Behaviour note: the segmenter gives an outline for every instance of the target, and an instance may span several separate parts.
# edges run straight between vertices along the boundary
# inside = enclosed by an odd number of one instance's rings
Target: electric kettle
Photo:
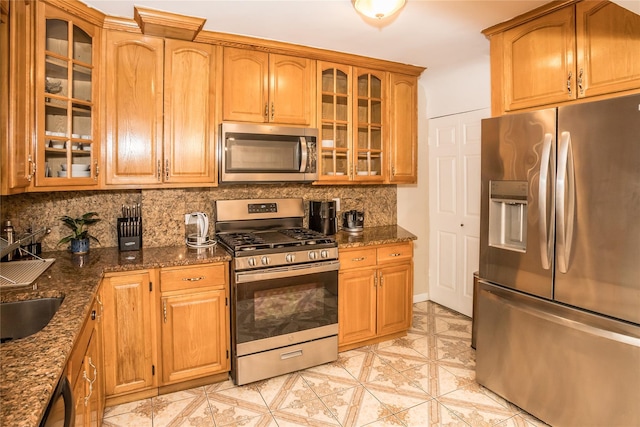
[[[342,227],[344,231],[353,232],[359,232],[363,231],[364,221],[364,212],[353,210],[342,212],[343,227]]]
[[[210,246],[210,243],[208,235],[208,231],[209,223],[207,214],[202,212],[195,212],[191,213],[185,214],[185,234],[187,246],[197,248]]]

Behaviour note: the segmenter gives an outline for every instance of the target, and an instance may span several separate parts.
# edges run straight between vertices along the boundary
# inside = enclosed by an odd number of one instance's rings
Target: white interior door
[[[473,273],[478,270],[480,214],[480,171],[481,119],[490,117],[488,108],[429,120],[429,192],[430,230],[429,299],[468,316],[472,316],[473,300]]]

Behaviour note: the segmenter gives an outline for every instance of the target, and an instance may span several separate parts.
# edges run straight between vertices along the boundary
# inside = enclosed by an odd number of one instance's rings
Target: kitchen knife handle
[[[553,233],[553,223],[550,216],[554,213],[554,203],[552,198],[551,203],[551,208],[547,206],[549,184],[553,182],[555,160],[552,148],[552,134],[547,133],[544,138],[541,161],[538,193],[539,235],[540,254],[543,269],[548,270],[551,268],[551,247],[552,241],[550,237]]]

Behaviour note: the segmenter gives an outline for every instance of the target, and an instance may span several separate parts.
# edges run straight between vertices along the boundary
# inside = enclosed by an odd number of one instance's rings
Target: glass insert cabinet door
[[[53,8],[40,9],[39,15],[38,54],[37,95],[38,101],[36,184],[40,186],[97,185],[98,150],[94,140],[95,89],[94,85],[95,51],[95,28],[91,25],[75,19]]]
[[[320,89],[321,102],[320,106],[321,116],[321,142],[320,146],[321,162],[320,179],[331,180],[348,180],[351,168],[351,136],[352,128],[351,75],[352,67],[333,64],[321,64]]]
[[[384,124],[385,90],[384,82],[386,81],[384,72],[362,70],[357,72],[356,83],[356,90],[357,94],[354,123],[355,128],[354,143],[354,167],[353,174],[355,180],[382,180]]]

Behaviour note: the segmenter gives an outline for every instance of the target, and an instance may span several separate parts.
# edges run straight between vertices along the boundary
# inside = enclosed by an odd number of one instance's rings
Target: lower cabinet
[[[105,371],[106,395],[111,396],[158,387],[155,375],[157,355],[156,326],[154,305],[156,294],[153,282],[155,271],[147,271],[120,273],[107,276],[103,279],[101,292],[104,309],[104,320],[103,329],[104,335]]]
[[[162,383],[165,385],[229,371],[229,335],[228,294],[226,264],[218,264],[210,266],[195,268],[180,267],[161,270],[161,306],[162,310],[161,331]]]
[[[90,318],[84,326],[79,338],[68,362],[67,370],[72,388],[74,400],[75,418],[75,427],[101,427],[104,411],[105,401],[102,341],[101,305],[98,298],[93,305],[90,314]]]
[[[180,389],[180,384],[193,380],[204,380],[214,375],[227,373],[230,369],[229,348],[229,309],[228,262],[214,263],[111,274],[103,278],[102,291],[104,310],[104,332],[106,395],[109,404],[116,404],[164,393],[162,387],[172,387],[168,391]]]
[[[391,336],[404,334],[410,328],[412,317],[413,282],[412,241],[398,244],[375,246],[340,250],[340,262],[338,300],[339,314],[339,347],[341,351],[389,338]]]

